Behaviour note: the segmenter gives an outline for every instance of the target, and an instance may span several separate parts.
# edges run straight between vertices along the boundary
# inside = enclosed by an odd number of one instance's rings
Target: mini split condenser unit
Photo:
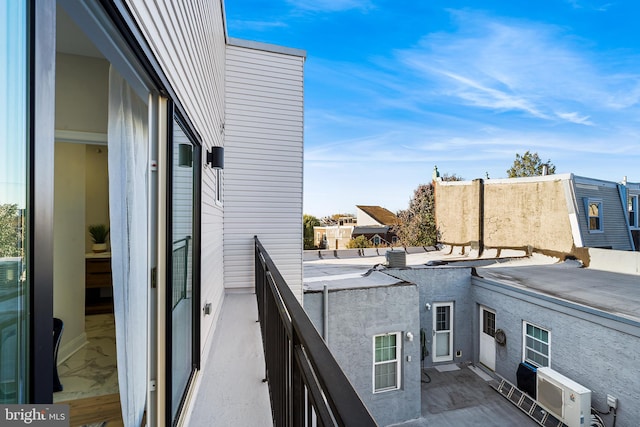
[[[537,369],[537,402],[542,406],[569,427],[585,427],[590,425],[591,403],[591,391],[572,380],[547,367],[542,367]]]

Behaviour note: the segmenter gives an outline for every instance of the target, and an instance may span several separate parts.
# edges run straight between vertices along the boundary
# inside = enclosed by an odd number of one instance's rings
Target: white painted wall
[[[96,145],[85,145],[86,153],[85,162],[86,166],[85,181],[86,188],[85,189],[86,199],[85,208],[85,252],[91,252],[92,242],[91,237],[88,231],[88,226],[94,224],[105,224],[109,228],[109,196],[108,173],[108,150],[106,146]]]
[[[210,147],[223,145],[222,129],[224,120],[225,31],[223,17],[223,4],[221,0],[213,0],[205,2],[198,0],[166,1],[125,0],[133,15],[191,121],[202,138],[203,156]],[[202,206],[201,229],[202,252],[201,277],[201,307],[206,302],[211,302],[214,310],[213,316],[206,316],[201,312],[201,333],[202,349],[209,349],[208,340],[215,325],[224,296],[223,275],[223,206],[215,201],[216,177],[215,171],[205,166],[202,159],[194,159],[194,167],[202,166]]]
[[[56,130],[67,130],[102,133],[107,133],[108,103],[108,75],[109,63],[104,59],[58,53],[56,57],[56,103],[55,126]]]
[[[298,298],[302,301],[302,243],[303,135],[303,82],[304,52],[297,50],[232,39],[227,49],[225,153],[225,198],[224,253],[225,287],[230,290],[252,290],[254,285],[253,266],[254,255],[253,236],[257,235]]]
[[[55,193],[54,212],[54,316],[63,320],[64,326],[58,361],[62,361],[86,342],[85,325],[85,183],[85,145],[79,144],[57,142],[55,148],[54,189]]]
[[[357,225],[359,226],[376,225],[384,225],[382,224],[381,224],[368,214],[362,210],[361,209],[357,209]]]

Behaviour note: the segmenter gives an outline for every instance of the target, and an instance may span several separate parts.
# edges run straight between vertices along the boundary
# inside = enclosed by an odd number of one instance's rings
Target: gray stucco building
[[[591,268],[585,268],[577,261],[562,262],[541,256],[525,257],[513,260],[463,259],[430,254],[445,260],[429,267],[424,256],[407,268],[377,268],[365,278],[352,271],[335,281],[314,279],[309,283],[305,280],[305,308],[322,334],[323,330],[323,283],[328,286],[328,339],[330,348],[381,426],[419,417],[420,399],[420,366],[429,367],[454,363],[471,363],[498,377],[517,383],[516,372],[521,362],[526,361],[537,367],[546,366],[591,390],[591,407],[606,412],[608,408],[607,395],[617,399],[616,426],[634,426],[640,418],[640,380],[637,364],[640,347],[640,259],[636,253],[589,249]],[[378,333],[404,331],[401,391],[372,393],[372,339]],[[407,341],[407,332],[413,332],[414,341]],[[425,342],[421,346],[420,331],[424,332]],[[428,354],[423,363],[421,354]],[[613,422],[610,414],[607,426]]]

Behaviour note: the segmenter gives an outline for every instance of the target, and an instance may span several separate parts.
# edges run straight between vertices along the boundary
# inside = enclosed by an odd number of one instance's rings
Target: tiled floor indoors
[[[86,330],[88,344],[58,366],[58,371],[64,391],[54,393],[54,402],[58,402],[118,393],[117,364],[114,315],[109,314],[86,315],[85,331]]]

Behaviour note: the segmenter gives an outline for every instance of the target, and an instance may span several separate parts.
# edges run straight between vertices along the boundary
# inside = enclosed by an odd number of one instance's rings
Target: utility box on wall
[[[537,400],[543,407],[552,413],[560,420],[569,427],[583,427],[589,423],[591,411],[591,391],[583,386],[553,370],[547,367],[542,367],[537,369]]]

